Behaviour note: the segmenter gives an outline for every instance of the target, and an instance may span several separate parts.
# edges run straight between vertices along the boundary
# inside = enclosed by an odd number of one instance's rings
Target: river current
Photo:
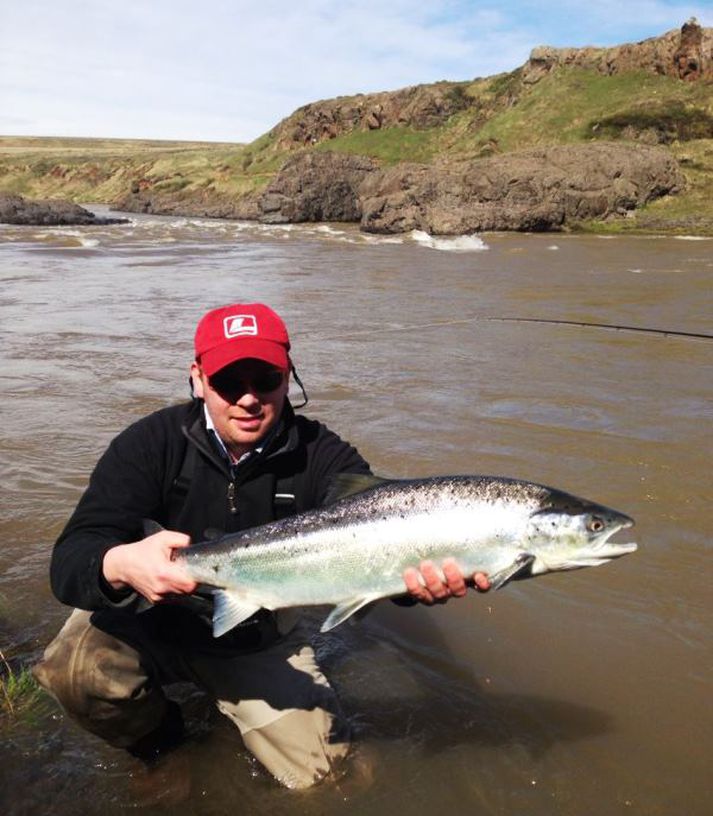
[[[505,317],[586,322],[713,334],[713,239],[502,234],[436,240],[422,233],[378,239],[341,226],[266,227],[223,221],[132,216],[127,226],[50,228],[0,226],[3,418],[0,435],[3,498],[0,522],[0,650],[13,667],[36,660],[69,613],[52,598],[47,576],[51,548],[107,442],[133,419],[186,397],[194,324],[207,308],[239,300],[267,302],[283,315],[291,332],[294,360],[311,400],[305,412],[323,421],[359,448],[376,473],[397,477],[461,473],[498,474],[542,482],[617,508],[638,522],[623,538],[639,541],[639,552],[602,567],[541,577],[429,609],[402,609],[386,602],[363,621],[317,638],[318,652],[361,736],[357,765],[371,769],[301,795],[280,789],[248,756],[236,731],[190,689],[177,690],[189,714],[191,738],[177,753],[185,771],[147,783],[131,759],[78,729],[51,703],[30,719],[0,729],[0,807],[4,814],[118,814],[137,807],[149,813],[382,814],[614,815],[619,814],[708,816],[713,810],[710,757],[713,753],[711,653],[713,597],[710,587],[713,341],[589,327],[500,320]]]

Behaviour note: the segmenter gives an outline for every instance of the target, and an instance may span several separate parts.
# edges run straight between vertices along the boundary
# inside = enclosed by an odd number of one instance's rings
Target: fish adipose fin
[[[490,575],[489,578],[491,589],[497,590],[502,588],[510,581],[519,576],[525,577],[524,573],[528,572],[535,559],[535,555],[528,553],[520,553],[512,564]]]
[[[214,594],[213,637],[219,637],[250,617],[262,607],[246,601],[224,590],[216,590]]]
[[[344,602],[336,606],[325,620],[320,628],[320,632],[324,633],[332,629],[349,618],[365,606],[383,596],[376,594],[369,594],[371,595],[357,597]]]
[[[326,505],[334,503],[349,496],[357,494],[386,483],[391,480],[369,474],[345,473],[340,473],[335,476],[327,493],[324,503]]]

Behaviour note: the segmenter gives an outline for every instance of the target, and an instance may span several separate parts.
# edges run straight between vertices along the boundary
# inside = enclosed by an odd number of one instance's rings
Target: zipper
[[[238,509],[235,502],[236,490],[236,485],[234,480],[228,483],[227,496],[230,513],[234,515],[238,513]]]

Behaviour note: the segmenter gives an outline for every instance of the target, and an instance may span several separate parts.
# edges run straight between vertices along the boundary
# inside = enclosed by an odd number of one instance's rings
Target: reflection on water
[[[237,300],[264,300],[283,313],[291,329],[296,363],[311,396],[309,410],[358,446],[377,472],[397,476],[476,472],[508,475],[551,484],[620,509],[637,519],[638,554],[598,570],[548,576],[430,610],[381,606],[357,627],[346,626],[318,639],[319,650],[361,735],[364,758],[375,768],[371,785],[327,785],[302,798],[278,788],[247,756],[236,732],[189,689],[177,690],[189,713],[191,740],[179,753],[181,792],[167,779],[148,795],[131,761],[75,728],[54,708],[38,722],[0,732],[0,799],[6,814],[58,813],[106,814],[140,806],[149,812],[224,813],[232,809],[280,814],[431,812],[502,814],[708,814],[713,806],[707,761],[711,752],[710,593],[704,567],[711,539],[710,495],[712,343],[677,338],[614,333],[569,326],[486,321],[486,317],[548,318],[710,333],[713,245],[711,240],[512,235],[436,239],[420,234],[379,238],[339,225],[271,227],[219,221],[134,216],[124,228],[0,228],[4,411],[0,447],[4,493],[0,530],[0,647],[13,663],[31,660],[55,632],[66,615],[46,586],[49,552],[97,457],[112,436],[134,419],[186,396],[194,323],[206,308]]]

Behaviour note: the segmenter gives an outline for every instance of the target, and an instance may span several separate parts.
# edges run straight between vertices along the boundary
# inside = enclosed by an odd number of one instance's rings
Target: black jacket
[[[113,592],[102,577],[102,561],[107,550],[118,543],[135,541],[144,537],[143,526],[146,519],[155,520],[165,528],[186,533],[197,543],[216,531],[231,532],[262,524],[287,514],[322,505],[334,475],[341,472],[369,473],[369,466],[356,450],[320,423],[295,414],[287,402],[278,427],[261,453],[255,454],[234,472],[225,458],[219,454],[205,427],[202,401],[195,401],[161,410],[136,422],[114,439],[97,464],[85,492],[53,549],[50,574],[53,592],[62,603],[89,610],[109,610],[115,614],[127,613],[135,596]],[[162,603],[140,617],[147,621],[161,621],[162,630],[186,625],[186,609]],[[284,497],[275,500],[276,491],[294,494],[294,501],[286,505]]]

